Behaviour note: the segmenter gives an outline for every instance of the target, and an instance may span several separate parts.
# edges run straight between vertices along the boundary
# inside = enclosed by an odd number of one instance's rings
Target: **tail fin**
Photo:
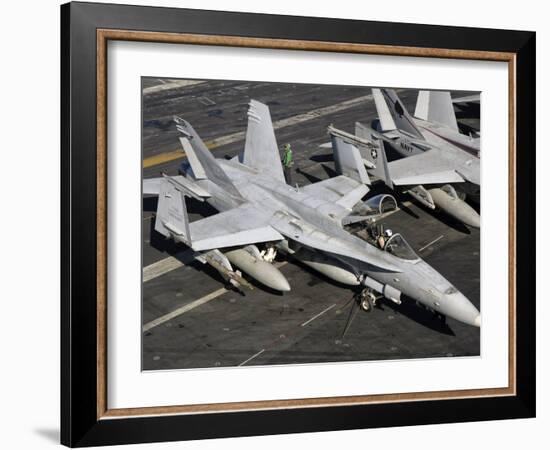
[[[422,135],[416,126],[412,118],[393,89],[383,89],[373,88],[372,91],[382,131],[399,130],[408,134],[416,138],[423,139]]]
[[[450,92],[446,91],[419,91],[415,111],[414,116],[420,119],[440,124],[446,126],[454,131],[459,132],[456,117]]]
[[[166,237],[172,237],[183,242],[191,247],[191,238],[189,228],[189,224],[184,193],[178,189],[176,185],[172,183],[166,177],[160,181],[160,185],[156,218],[154,229]]]
[[[374,133],[369,136],[374,145],[363,153],[367,160],[374,168],[370,170],[370,173],[385,183],[389,187],[393,190],[393,182],[390,173],[383,139],[378,138]],[[367,128],[360,124],[355,125],[360,125],[366,129]],[[366,132],[368,131],[364,130],[362,131]]]
[[[190,124],[180,117],[174,116],[174,120],[177,129],[182,135],[179,139],[185,151],[196,179],[208,179],[231,195],[241,198],[241,196],[237,189],[196,132]]]
[[[371,184],[359,151],[354,145],[346,142],[341,138],[337,136],[331,135],[332,146],[334,155],[335,167],[337,173],[347,176],[369,186]]]
[[[372,133],[369,132],[369,127],[366,126],[359,122],[355,122],[355,135],[363,139],[372,140]]]
[[[284,175],[269,109],[267,105],[255,100],[251,100],[249,104],[248,114],[248,124],[246,136],[245,146],[242,158],[243,164],[256,169],[271,176],[279,181],[285,182]]]

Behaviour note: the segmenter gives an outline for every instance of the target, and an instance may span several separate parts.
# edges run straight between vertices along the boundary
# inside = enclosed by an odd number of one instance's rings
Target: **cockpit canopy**
[[[392,235],[387,241],[383,249],[399,258],[407,260],[417,260],[419,259],[418,255],[414,252],[410,246],[406,241],[401,235],[397,233]]]

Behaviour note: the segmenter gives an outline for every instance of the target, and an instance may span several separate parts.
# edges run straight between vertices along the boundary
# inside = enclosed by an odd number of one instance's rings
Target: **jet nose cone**
[[[478,327],[479,329],[481,325],[481,315],[479,315],[475,318],[474,322],[474,326]]]
[[[480,313],[476,307],[460,292],[456,292],[454,293],[445,295],[444,308],[442,308],[442,312],[448,316],[466,324],[477,327],[480,327],[481,319]]]

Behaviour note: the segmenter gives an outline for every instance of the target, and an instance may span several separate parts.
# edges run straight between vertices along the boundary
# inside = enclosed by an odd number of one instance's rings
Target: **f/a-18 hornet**
[[[480,227],[480,218],[478,213],[463,200],[467,194],[479,202],[480,166],[479,155],[480,151],[479,138],[459,133],[450,93],[441,91],[419,91],[414,117],[409,114],[393,89],[371,89],[379,118],[374,123],[375,129],[358,122],[355,125],[355,135],[329,126],[329,135],[340,137],[344,142],[357,146],[364,162],[373,175],[385,182],[391,188],[405,191],[422,204],[431,209],[439,208],[463,223],[476,228]],[[384,143],[391,146],[402,158],[389,162],[387,160]]]
[[[366,218],[384,202],[383,196],[374,197],[364,204],[361,200],[369,190],[365,184],[343,175],[298,188],[288,185],[285,181],[268,106],[251,99],[248,112],[248,126],[243,154],[229,160],[215,158],[189,123],[178,117],[174,118],[189,165],[183,175],[144,180],[144,194],[156,194],[159,198],[154,229],[161,234],[191,247],[197,259],[216,268],[224,278],[237,287],[249,285],[241,273],[233,268],[233,264],[262,284],[279,291],[290,291],[290,285],[282,273],[271,263],[276,250],[293,257],[336,281],[363,288],[365,298],[375,300],[381,296],[400,304],[402,293],[441,315],[450,317],[473,326],[480,326],[480,313],[465,296],[440,274],[415,254],[403,237],[396,233],[387,240],[383,249],[345,230],[344,224]],[[217,214],[189,223],[185,197],[205,201],[218,210]],[[365,170],[361,163],[358,170]]]

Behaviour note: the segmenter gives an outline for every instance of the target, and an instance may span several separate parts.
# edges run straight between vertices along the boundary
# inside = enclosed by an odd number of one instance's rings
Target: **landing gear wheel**
[[[371,297],[372,296],[368,295],[366,297],[361,300],[360,305],[361,309],[366,312],[368,312],[372,311],[373,306],[372,303]]]

